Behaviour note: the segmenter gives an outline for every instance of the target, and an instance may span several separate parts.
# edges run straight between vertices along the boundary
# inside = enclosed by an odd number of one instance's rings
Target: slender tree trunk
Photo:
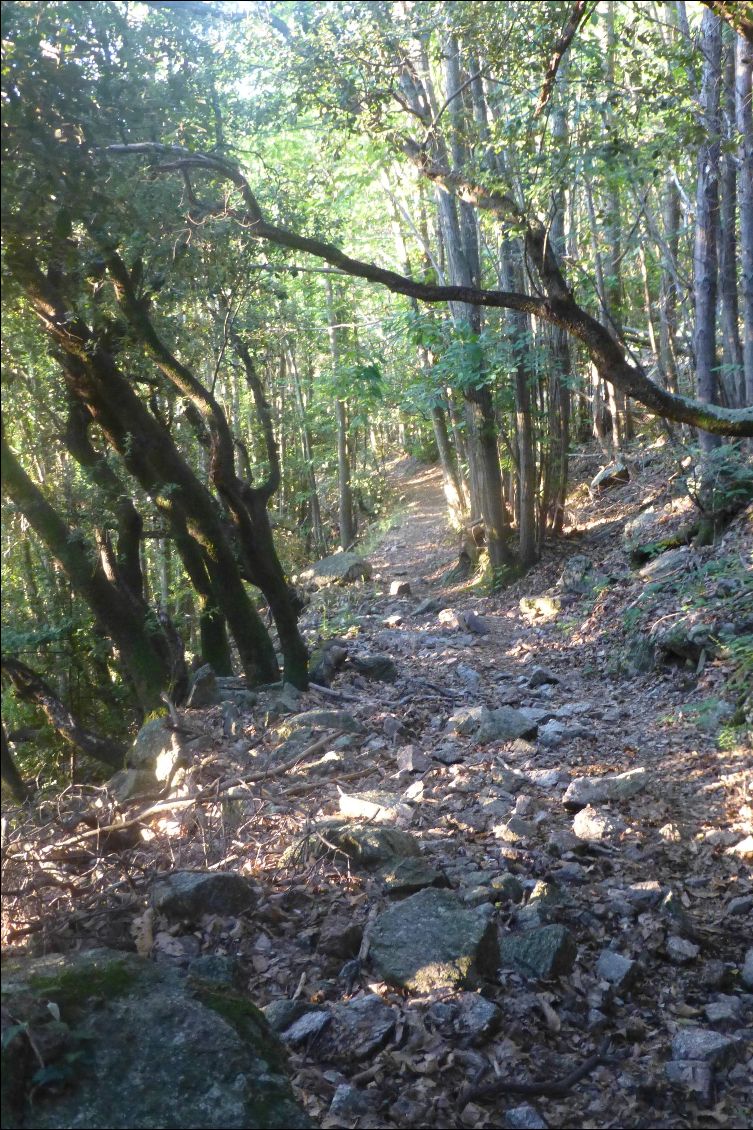
[[[700,102],[707,140],[699,148],[696,205],[696,221],[693,263],[694,267],[695,319],[694,345],[698,399],[711,404],[718,403],[718,384],[716,378],[716,318],[718,275],[718,258],[717,239],[719,196],[719,103],[721,76],[721,23],[711,10],[705,9],[702,22],[701,48],[704,59]],[[707,432],[699,431],[699,439],[703,450],[708,451],[719,444],[718,438]]]
[[[727,363],[722,384],[726,390],[728,407],[743,407],[745,403],[745,387],[743,354],[740,333],[737,281],[737,155],[730,150],[735,132],[735,46],[733,40],[739,37],[729,30],[723,32],[724,135],[726,143],[721,162],[719,222],[719,282],[723,338]]]
[[[660,305],[660,346],[661,368],[668,390],[674,393],[679,393],[679,367],[677,361],[676,345],[678,333],[677,313],[678,303],[678,293],[676,267],[679,245],[680,213],[680,197],[673,175],[666,178],[663,200],[663,222],[666,247],[662,254]]]
[[[458,526],[462,525],[464,514],[460,484],[460,479],[448,431],[445,409],[439,405],[434,405],[431,413],[433,430],[442,470],[444,492],[450,516],[454,524]]]
[[[294,398],[298,419],[298,427],[309,497],[309,508],[313,541],[315,552],[321,557],[326,556],[327,548],[321,514],[321,508],[314,464],[312,439],[307,417],[301,382],[293,352],[288,347],[287,356],[288,371],[291,373]]]
[[[736,124],[741,140],[738,154],[740,167],[739,186],[740,248],[742,272],[741,301],[744,324],[743,349],[745,405],[753,405],[753,109],[752,104],[753,46],[740,35],[736,36]]]
[[[608,322],[619,339],[622,335],[622,315],[623,291],[621,271],[622,247],[620,188],[615,171],[609,170],[606,181],[606,204],[604,225],[607,245],[606,258],[606,289],[604,295],[607,311]],[[607,391],[612,419],[612,442],[616,453],[621,452],[625,442],[632,434],[628,403],[624,393],[609,382]],[[605,80],[609,91],[616,89],[616,52],[617,40],[614,20],[615,12],[615,0],[608,0],[606,11],[607,39],[605,57]],[[608,138],[614,128],[611,100],[608,96],[605,105],[605,123]]]
[[[339,524],[340,528],[340,544],[343,550],[350,548],[354,542],[356,534],[350,472],[347,431],[348,427],[346,403],[337,396],[335,403],[335,411],[337,427]],[[326,282],[329,328],[330,351],[333,368],[333,376],[336,381],[341,358],[334,295],[331,279],[327,278]]]
[[[552,508],[551,529],[556,536],[563,530],[569,471],[568,462],[570,431],[572,366],[568,336],[562,329],[552,326],[551,341],[552,366],[548,387],[548,424],[550,448],[547,498]],[[568,124],[565,99],[569,69],[567,55],[561,62],[555,82],[555,101],[552,117],[552,135],[559,152],[564,156],[568,146]],[[554,195],[550,237],[558,258],[563,259],[566,251],[565,217],[566,199],[564,191],[557,189]]]
[[[10,747],[10,743],[4,725],[0,723],[0,778],[10,791],[14,798],[19,804],[23,804],[30,796],[31,789],[24,781],[18,769]]]
[[[169,649],[155,638],[161,634],[158,627],[152,628],[153,619],[146,604],[107,579],[93,549],[78,532],[73,533],[25,472],[3,436],[2,443],[2,489],[24,515],[49,551],[60,563],[73,588],[90,607],[103,631],[110,636],[118,649],[142,710],[146,712],[161,708],[161,691],[171,689],[172,669],[166,658]]]

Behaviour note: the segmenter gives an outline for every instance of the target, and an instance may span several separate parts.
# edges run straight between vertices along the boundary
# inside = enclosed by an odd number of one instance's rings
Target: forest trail
[[[546,546],[543,562],[512,587],[490,595],[472,582],[448,586],[442,578],[457,559],[457,537],[447,526],[439,471],[405,460],[391,470],[396,500],[392,524],[369,555],[374,580],[313,594],[301,622],[312,647],[339,636],[349,660],[326,688],[257,691],[240,712],[228,702],[184,712],[191,751],[175,782],[175,808],[153,815],[141,799],[105,809],[135,833],[119,852],[61,830],[60,822],[16,833],[39,842],[8,870],[10,886],[36,895],[9,901],[18,941],[28,934],[50,950],[109,945],[191,970],[192,962],[219,953],[267,1017],[288,1016],[282,1031],[300,1101],[323,1128],[496,1127],[747,1127],[753,1118],[744,1049],[753,1031],[753,953],[749,953],[753,904],[749,749],[720,743],[707,715],[724,694],[723,667],[711,661],[695,673],[672,665],[627,675],[617,662],[628,645],[624,630],[645,597],[646,583],[626,562],[621,528],[647,496],[647,478],[574,509],[579,532]],[[425,991],[396,987],[371,936],[414,897],[493,922],[501,957],[470,992],[447,980]],[[164,918],[149,908],[152,883],[173,871],[226,871],[253,881],[254,912],[195,914],[193,922]],[[714,592],[723,551],[742,561],[747,536],[742,522],[719,548],[696,554],[689,577],[708,575]],[[401,936],[421,967],[427,947],[444,945],[447,921],[407,928]],[[356,823],[384,855],[367,865],[352,848]],[[44,859],[52,852],[72,894],[48,888]],[[365,674],[365,660],[391,663],[392,676]],[[675,616],[679,596],[670,588],[663,619]],[[550,614],[535,614],[535,599],[561,604]],[[410,594],[390,596],[395,580],[409,582]],[[413,846],[403,858],[389,836]]]
[[[457,538],[449,528],[440,469],[436,466],[427,466],[409,458],[402,460],[390,469],[389,475],[396,500],[396,517],[384,537],[369,556],[371,563],[386,581],[411,579],[412,586],[420,591],[423,587],[436,586],[442,574],[453,564],[456,557]]]

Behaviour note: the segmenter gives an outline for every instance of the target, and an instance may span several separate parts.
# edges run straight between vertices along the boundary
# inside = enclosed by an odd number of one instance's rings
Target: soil
[[[316,1041],[289,1050],[295,1087],[312,1117],[324,1127],[708,1127],[743,1128],[753,1123],[752,1079],[753,989],[741,972],[753,935],[751,743],[739,711],[749,673],[737,652],[706,654],[692,666],[668,663],[637,675],[623,666],[631,642],[664,616],[753,614],[750,580],[751,512],[741,515],[716,547],[688,551],[675,576],[653,588],[631,568],[621,537],[626,520],[650,506],[670,506],[666,468],[660,463],[634,468],[630,483],[592,499],[582,487],[573,499],[567,536],[546,546],[541,565],[510,588],[492,595],[477,583],[446,585],[444,576],[457,559],[458,537],[447,527],[439,471],[406,461],[395,470],[396,520],[370,556],[373,581],[315,595],[302,621],[311,638],[339,636],[352,656],[388,653],[398,667],[395,683],[371,682],[348,664],[327,689],[306,692],[295,709],[344,709],[363,726],[362,736],[332,736],[283,774],[273,768],[284,734],[264,694],[232,739],[224,737],[221,708],[185,712],[190,727],[205,734],[205,750],[177,784],[184,807],[144,818],[142,843],[111,855],[61,832],[58,811],[48,806],[41,826],[18,822],[6,845],[6,943],[16,952],[110,944],[185,964],[200,953],[236,956],[246,988],[258,1005],[291,997],[327,1008],[375,991],[394,1012],[396,1028],[382,1049],[362,1058],[320,1056]],[[423,853],[469,904],[493,900],[501,937],[522,931],[527,901],[537,881],[556,884],[550,920],[567,926],[578,948],[575,965],[561,976],[538,982],[506,968],[478,990],[501,1010],[498,1031],[477,1041],[441,1031],[427,1019],[438,995],[414,996],[375,980],[364,945],[361,965],[343,970],[375,915],[391,903],[379,881],[332,851],[282,860],[289,844],[340,812],[342,797],[376,791],[404,800],[398,822],[420,840]],[[247,874],[259,889],[258,906],[247,918],[209,916],[189,929],[144,919],[152,879],[171,868],[208,868]],[[465,705],[535,709],[558,717],[568,732],[556,746],[539,739],[480,742],[451,730],[450,716]],[[571,779],[616,774],[645,768],[646,787],[635,796],[601,806],[616,823],[604,837],[578,840],[562,795]],[[733,1037],[733,1050],[701,1091],[667,1078],[673,1038],[694,1027]],[[556,587],[565,563],[576,555],[590,560],[599,581],[589,593],[569,594]],[[605,949],[637,963],[630,989],[614,990],[595,969]],[[495,900],[488,882],[503,872],[515,876],[524,891],[524,905]],[[521,598],[557,595],[562,607],[550,618],[521,611]],[[519,824],[484,818],[483,803],[506,798]],[[103,820],[115,814],[102,793],[81,789],[77,797],[102,805]],[[353,1106],[329,1105],[343,1083],[355,1087]],[[418,616],[414,609],[427,597],[437,600],[435,611]],[[411,594],[389,596],[392,581],[408,581]],[[409,745],[419,769],[399,773]],[[135,802],[119,815],[132,819],[147,806]],[[630,896],[654,882],[657,896]],[[530,684],[538,666],[552,681]]]

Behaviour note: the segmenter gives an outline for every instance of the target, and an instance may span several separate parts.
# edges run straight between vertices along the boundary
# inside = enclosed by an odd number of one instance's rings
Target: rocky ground
[[[323,1127],[748,1127],[753,1121],[753,926],[751,744],[740,707],[753,666],[750,645],[753,616],[751,509],[710,549],[672,544],[690,505],[673,493],[664,465],[648,460],[625,483],[604,494],[575,493],[568,537],[547,548],[541,566],[500,595],[442,580],[457,558],[457,539],[447,530],[438,473],[412,464],[401,468],[395,523],[371,555],[372,579],[320,590],[304,616],[323,682],[302,696],[281,688],[249,693],[237,679],[208,683],[173,731],[160,722],[111,792],[80,789],[42,809],[42,825],[10,821],[5,841],[6,943],[17,955],[101,945],[135,950],[159,963],[206,970],[251,994],[288,1048],[296,1093],[311,1117]],[[98,829],[76,824],[81,807],[100,814]],[[145,796],[155,764],[163,785],[161,799]]]

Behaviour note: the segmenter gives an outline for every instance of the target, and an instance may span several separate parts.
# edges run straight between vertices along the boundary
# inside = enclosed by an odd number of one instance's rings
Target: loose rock
[[[503,967],[514,968],[525,976],[546,979],[572,971],[577,955],[577,947],[573,936],[565,926],[555,924],[532,929],[520,935],[513,935],[503,938],[501,945],[501,963]]]
[[[170,919],[198,922],[205,913],[226,916],[236,915],[252,909],[256,902],[256,895],[248,880],[234,872],[197,872],[177,871],[159,878],[152,887],[152,904],[157,912]]]
[[[454,893],[427,888],[377,917],[372,927],[370,956],[377,974],[390,983],[418,992],[427,992],[436,989],[456,989],[471,983],[479,975],[493,975],[500,960],[495,928],[487,913],[466,908]]]

